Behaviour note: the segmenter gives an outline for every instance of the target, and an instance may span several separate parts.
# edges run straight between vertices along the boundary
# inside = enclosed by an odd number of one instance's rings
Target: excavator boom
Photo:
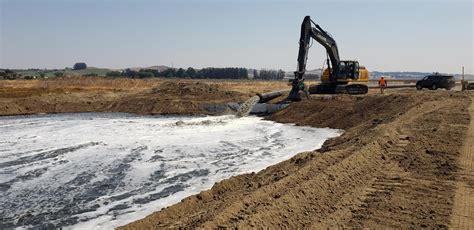
[[[306,65],[310,43],[311,39],[314,39],[324,47],[330,59],[333,71],[337,73],[340,61],[338,48],[335,40],[324,30],[318,25],[313,22],[310,18],[310,16],[306,16],[303,21],[301,28],[301,34],[299,43],[298,62],[298,68],[296,72],[299,78],[301,78],[306,70]],[[312,22],[316,26],[312,28]]]

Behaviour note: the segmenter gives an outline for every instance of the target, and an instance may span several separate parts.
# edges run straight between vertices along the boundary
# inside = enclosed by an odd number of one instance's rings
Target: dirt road
[[[347,130],[342,136],[329,140],[320,151],[303,152],[289,160],[270,167],[257,173],[238,176],[218,183],[211,189],[185,199],[181,202],[128,225],[124,229],[161,228],[204,228],[227,227],[250,228],[255,227],[282,228],[367,227],[375,229],[386,228],[447,228],[450,222],[456,188],[456,175],[461,148],[470,120],[468,109],[471,100],[468,94],[459,92],[398,90],[383,96],[372,94],[358,97],[350,96],[318,97],[295,104],[269,118],[276,121],[323,127],[341,128]]]
[[[454,200],[454,205],[450,228],[455,229],[467,229],[474,228],[474,119],[474,103],[471,102],[469,109],[471,120],[468,132],[465,138],[463,148],[459,160],[459,164],[460,168],[456,184],[456,192]]]

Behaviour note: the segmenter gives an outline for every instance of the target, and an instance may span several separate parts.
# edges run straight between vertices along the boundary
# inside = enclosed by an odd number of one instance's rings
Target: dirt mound
[[[170,96],[178,96],[182,98],[197,97],[204,99],[214,99],[227,98],[230,96],[239,96],[240,94],[236,92],[230,91],[222,90],[218,84],[209,84],[201,82],[190,82],[170,81],[166,81],[159,86],[152,89],[152,93],[154,94]]]
[[[395,94],[382,97],[376,96],[351,96],[347,95],[329,96],[315,97],[310,101],[303,101],[300,103],[292,104],[291,107],[271,116],[269,119],[284,123],[294,123],[295,121],[300,125],[304,125],[326,127],[341,129],[346,129],[361,125],[368,125],[372,119],[372,123],[379,123],[393,119],[395,115],[401,115],[409,108],[414,106],[415,99],[412,95],[406,94]]]
[[[123,98],[114,105],[122,111],[133,113],[138,113],[135,111],[143,111],[140,113],[151,114],[212,114],[204,108],[206,105],[219,104],[224,104],[230,102],[239,102],[245,100],[246,96],[241,93],[221,89],[219,85],[215,84],[209,84],[201,82],[192,82],[166,81],[159,86],[146,93],[135,95],[133,95]]]
[[[454,191],[454,182],[460,146],[470,119],[466,109],[470,102],[468,94],[458,92],[434,91],[413,92],[401,90],[385,96],[373,95],[357,96],[315,97],[311,100],[295,103],[269,118],[276,121],[323,127],[343,128],[347,131],[340,137],[327,141],[319,151],[301,153],[290,159],[256,173],[237,176],[215,184],[212,189],[187,198],[181,202],[128,225],[126,229],[159,228],[209,228],[224,227],[253,228],[257,227],[282,228],[368,227],[376,229],[383,228],[444,228],[448,226],[452,208]]]
[[[0,115],[71,112],[124,112],[140,114],[213,114],[204,108],[208,105],[220,105],[230,102],[241,102],[248,99],[248,95],[228,89],[222,89],[221,84],[207,83],[196,81],[187,81],[167,80],[160,83],[155,82],[151,83],[149,88],[141,87],[136,90],[125,90],[136,85],[146,85],[146,82],[126,82],[123,84],[125,88],[113,88],[113,90],[104,90],[107,84],[113,83],[108,81],[101,85],[90,88],[70,87],[67,89],[61,89],[56,87],[48,88],[39,87],[21,88],[4,88],[0,89]]]

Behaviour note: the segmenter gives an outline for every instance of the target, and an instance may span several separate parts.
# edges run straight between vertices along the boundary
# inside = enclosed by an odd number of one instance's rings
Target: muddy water
[[[255,106],[257,104],[260,98],[258,96],[254,96],[252,97],[243,103],[242,104],[238,110],[236,115],[239,117],[244,117],[249,115],[254,105]]]
[[[291,126],[262,120],[255,117],[237,118],[233,116],[207,117],[148,117],[123,114],[62,114],[44,116],[6,117],[0,118],[0,229],[12,227],[35,227],[110,228],[141,218],[161,208],[177,202],[187,196],[209,188],[216,182],[234,175],[260,170],[270,165],[286,159],[298,152],[319,148],[327,138],[339,136],[338,130]]]

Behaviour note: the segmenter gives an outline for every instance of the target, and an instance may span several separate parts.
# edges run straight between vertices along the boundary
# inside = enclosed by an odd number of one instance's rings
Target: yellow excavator
[[[313,94],[365,94],[368,92],[368,88],[366,84],[359,84],[368,82],[369,76],[369,72],[364,66],[360,66],[358,61],[352,60],[340,60],[337,44],[330,34],[324,30],[317,24],[312,21],[310,16],[306,16],[301,26],[301,34],[299,42],[298,63],[297,69],[294,73],[295,77],[292,81],[292,89],[290,92],[288,99],[292,101],[299,101],[301,98],[299,93],[301,89],[301,82],[304,81],[304,75],[306,71],[306,63],[311,39],[315,40],[319,43],[326,49],[327,57],[327,68],[322,72],[320,84],[309,87],[309,92]]]

